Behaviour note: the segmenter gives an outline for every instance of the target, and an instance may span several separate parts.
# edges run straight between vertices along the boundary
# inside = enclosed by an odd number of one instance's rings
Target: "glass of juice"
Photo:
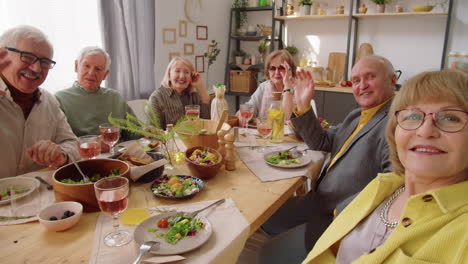
[[[129,188],[129,181],[127,178],[118,176],[112,176],[110,177],[106,177],[96,182],[94,185],[95,194],[101,211],[113,217],[114,224],[113,222],[114,231],[108,234],[104,238],[104,242],[107,246],[116,247],[128,244],[132,239],[132,235],[126,231],[119,230],[120,223],[119,218],[120,214],[127,209]]]
[[[190,119],[196,119],[200,117],[200,105],[186,105],[185,108],[185,115]]]
[[[100,125],[99,126],[101,136],[101,140],[110,147],[110,154],[113,155],[115,154],[114,146],[118,141],[120,137],[120,128],[116,127],[109,123],[105,123]]]
[[[95,159],[101,152],[101,141],[99,136],[97,135],[86,135],[88,136],[84,136],[78,137],[77,142],[80,154],[83,159]]]
[[[240,116],[240,125],[245,128],[244,134],[247,133],[248,129],[248,124],[250,120],[253,117],[254,109],[253,105],[247,104],[241,104],[239,108]]]
[[[266,152],[266,144],[267,138],[271,135],[273,127],[273,121],[267,117],[259,117],[261,118],[257,118],[257,130],[263,140],[262,144],[258,151],[261,152]]]

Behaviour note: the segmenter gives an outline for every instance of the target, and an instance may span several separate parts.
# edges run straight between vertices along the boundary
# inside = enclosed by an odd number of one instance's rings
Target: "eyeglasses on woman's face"
[[[398,124],[402,129],[407,130],[415,130],[422,126],[425,120],[426,116],[431,116],[434,125],[439,129],[444,132],[453,133],[461,131],[466,125],[468,121],[468,112],[460,110],[450,109],[432,113],[426,113],[422,111],[415,109],[404,109],[395,112]]]
[[[55,66],[56,62],[48,58],[40,58],[35,55],[35,54],[28,52],[19,50],[14,48],[6,47],[7,51],[15,52],[20,54],[20,60],[23,62],[31,65],[39,61],[42,69],[51,69]]]
[[[267,69],[269,69],[269,71],[274,72],[277,70],[281,72],[285,72],[286,68],[282,66],[271,66]]]

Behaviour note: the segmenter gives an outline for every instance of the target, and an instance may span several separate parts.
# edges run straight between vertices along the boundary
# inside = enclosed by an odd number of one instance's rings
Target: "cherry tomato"
[[[163,218],[161,219],[157,222],[157,226],[160,228],[167,228],[168,226],[168,220]]]

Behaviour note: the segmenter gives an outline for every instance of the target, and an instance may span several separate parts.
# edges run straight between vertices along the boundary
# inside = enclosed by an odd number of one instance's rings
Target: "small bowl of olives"
[[[81,217],[83,210],[83,205],[77,202],[68,201],[66,202],[60,202],[52,204],[44,208],[40,211],[38,215],[39,221],[44,227],[51,231],[63,231],[68,229],[72,227],[78,223]]]

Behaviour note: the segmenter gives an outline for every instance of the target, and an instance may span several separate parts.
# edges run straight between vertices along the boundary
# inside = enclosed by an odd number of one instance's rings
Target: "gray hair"
[[[53,51],[54,53],[53,47],[47,37],[42,31],[37,28],[27,25],[22,25],[10,29],[4,32],[0,37],[0,47],[9,47],[16,48],[20,40],[25,39],[30,39],[34,41],[32,42],[39,43],[46,43],[51,51],[51,57],[53,57]]]
[[[390,76],[395,75],[395,71],[393,66],[391,62],[386,58],[382,56],[376,55],[368,55],[361,58],[362,59],[364,58],[369,59],[374,59],[379,61],[382,62],[387,72]]]
[[[80,64],[84,57],[85,57],[89,55],[94,55],[96,54],[103,55],[106,61],[105,69],[106,71],[109,70],[111,62],[111,59],[108,53],[103,49],[97,46],[89,46],[84,48],[80,51],[80,52],[76,60],[77,60]]]

